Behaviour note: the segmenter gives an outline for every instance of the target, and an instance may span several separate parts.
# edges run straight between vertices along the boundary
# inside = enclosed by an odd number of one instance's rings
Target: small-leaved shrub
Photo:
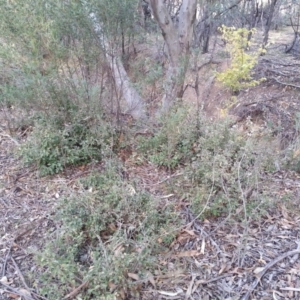
[[[55,174],[62,171],[65,167],[85,164],[93,160],[101,160],[106,155],[110,148],[111,137],[113,136],[113,130],[104,122],[97,124],[90,123],[83,120],[73,120],[74,123],[66,124],[58,117],[51,118],[47,117],[36,121],[36,124],[30,136],[20,149],[20,153],[25,164],[35,165],[39,170],[41,175]]]
[[[229,52],[231,60],[231,64],[229,68],[223,72],[217,73],[217,80],[221,82],[224,86],[228,88],[234,93],[238,92],[242,89],[255,86],[259,84],[263,79],[257,80],[253,79],[252,74],[253,69],[257,63],[259,56],[263,50],[259,50],[254,52],[246,53],[246,49],[250,46],[251,42],[248,39],[249,34],[253,35],[256,29],[249,30],[245,28],[241,28],[227,27],[223,25],[220,29],[222,36],[226,43],[226,50]]]
[[[272,145],[273,141],[271,136],[267,132],[263,135],[258,134],[250,136],[233,127],[229,118],[220,119],[216,122],[209,119],[202,114],[198,115],[189,113],[185,110],[179,109],[169,115],[155,136],[141,139],[138,149],[146,158],[159,166],[169,166],[171,171],[176,171],[182,176],[176,176],[167,182],[171,192],[188,200],[194,213],[203,217],[233,214],[242,209],[240,216],[243,217],[255,211],[258,207],[262,208],[270,199],[268,192],[264,190],[263,181],[264,174],[274,171],[275,167],[274,161],[278,156]]]
[[[294,119],[294,139],[289,141],[289,145],[290,146],[286,147],[286,152],[285,163],[288,168],[298,173],[300,173],[300,126],[300,113],[296,111]]]
[[[269,200],[262,184],[264,175],[275,170],[274,160],[276,155],[271,149],[265,146],[272,144],[271,137],[267,135],[260,137],[250,137],[241,135],[235,128],[231,128],[228,120],[223,120],[218,122],[208,122],[202,128],[195,150],[196,154],[192,162],[185,170],[188,175],[187,177],[192,187],[185,191],[191,196],[192,202],[192,207],[195,214],[204,217],[208,215],[218,216],[231,214],[233,216],[240,212],[237,217],[243,219],[247,218],[257,207],[265,205]]]
[[[197,138],[197,131],[193,124],[190,123],[188,110],[183,107],[174,107],[168,116],[167,120],[164,120],[162,125],[153,137],[140,137],[138,143],[137,150],[142,153],[153,163],[159,166],[167,167],[170,169],[174,169],[182,164],[186,163],[193,155],[193,145]]]
[[[78,184],[80,192],[73,196],[63,199],[57,208],[57,219],[61,225],[56,232],[56,238],[53,237],[38,259],[39,264],[44,271],[39,283],[41,294],[46,295],[48,299],[61,299],[75,287],[84,282],[89,282],[86,290],[81,292],[81,299],[98,299],[119,293],[124,297],[137,299],[139,294],[140,286],[133,278],[147,282],[147,278],[155,267],[158,256],[168,245],[166,241],[171,242],[175,236],[171,229],[177,226],[177,213],[171,205],[164,207],[162,202],[144,191],[135,189],[129,182],[124,182],[117,171],[118,167],[114,161],[106,161],[106,169],[101,173],[96,173],[80,180]]]

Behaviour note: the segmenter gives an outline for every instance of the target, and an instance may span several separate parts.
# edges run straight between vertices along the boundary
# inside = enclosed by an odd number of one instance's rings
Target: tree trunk
[[[272,21],[274,15],[275,9],[276,4],[278,0],[271,0],[271,1],[269,9],[269,13],[267,18],[267,22],[265,26],[264,31],[263,47],[265,47],[267,44],[269,36],[269,32],[271,27]]]
[[[98,37],[100,45],[104,51],[108,63],[112,71],[114,77],[115,83],[121,95],[125,101],[127,105],[127,109],[126,113],[129,113],[133,118],[138,119],[142,119],[146,118],[146,113],[144,100],[140,96],[136,90],[132,85],[129,77],[125,69],[119,54],[110,47],[106,37],[103,33],[100,21],[99,21],[94,13],[90,13],[89,17],[92,22],[95,31]]]
[[[193,32],[193,28],[196,16],[196,8],[197,0],[183,0],[179,12],[179,16],[178,29],[174,24],[170,15],[165,5],[163,0],[149,0],[152,9],[153,15],[157,22],[162,32],[162,34],[167,46],[169,59],[169,66],[167,72],[167,76],[165,84],[165,94],[162,103],[162,111],[167,112],[176,98],[182,98],[183,94],[184,82],[185,76],[189,62],[190,50]]]
[[[115,83],[120,92],[122,96],[125,100],[127,105],[127,109],[126,113],[130,114],[134,119],[144,119],[146,116],[144,101],[140,96],[136,90],[132,85],[129,77],[124,67],[120,57],[107,54],[106,53],[106,57],[114,76]]]
[[[162,34],[167,45],[169,60],[169,65],[166,73],[165,88],[165,94],[162,101],[162,112],[167,112],[176,98],[182,98],[184,89],[184,81],[189,62],[190,49],[193,33],[193,28],[196,17],[196,8],[197,0],[183,0],[179,12],[178,29],[173,22],[164,0],[148,0],[152,10],[153,15],[162,31]],[[145,103],[131,84],[128,76],[118,53],[111,50],[107,38],[103,33],[101,27],[101,20],[98,21],[94,13],[89,13],[89,17],[92,22],[101,46],[104,50],[108,62],[114,75],[115,82],[118,88],[126,102],[128,107],[128,111],[134,118],[139,119],[146,117],[145,108]]]

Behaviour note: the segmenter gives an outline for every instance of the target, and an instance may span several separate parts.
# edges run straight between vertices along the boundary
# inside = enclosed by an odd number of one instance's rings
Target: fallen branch
[[[88,281],[86,281],[76,288],[62,299],[65,300],[66,300],[75,298],[80,292],[80,291],[88,286]]]
[[[11,245],[6,256],[4,261],[2,270],[2,274],[1,278],[3,278],[5,275],[7,262],[10,256],[12,245]]]
[[[10,139],[12,141],[18,146],[21,144],[15,139],[13,138],[8,134],[4,133],[1,133],[0,135],[4,137],[6,137]]]
[[[170,180],[172,178],[177,177],[183,175],[182,171],[181,173],[179,173],[168,176],[164,179],[156,183],[152,184],[147,184],[147,186],[156,186],[161,184],[165,182],[166,181]]]
[[[207,280],[200,280],[196,281],[194,286],[192,290],[192,293],[194,293],[197,289],[199,286],[200,285],[205,285],[213,282],[218,281],[221,279],[234,275],[236,273],[227,273],[222,275],[221,275],[217,277]]]
[[[22,273],[21,272],[16,262],[12,256],[10,258],[13,263],[22,282],[25,287],[29,292],[30,290],[30,289],[27,284]]]
[[[300,241],[297,241],[298,246],[297,249],[290,251],[281,255],[272,261],[267,264],[262,271],[260,271],[257,275],[256,273],[257,278],[255,280],[252,284],[245,296],[241,299],[244,300],[248,300],[250,296],[250,295],[255,289],[258,284],[267,271],[269,269],[273,266],[287,257],[292,256],[293,256],[300,253]]]
[[[280,290],[287,291],[293,291],[300,292],[300,288],[285,287],[281,288],[280,289]]]
[[[289,83],[282,82],[273,77],[272,79],[273,79],[278,83],[282,85],[294,87],[300,89],[300,86],[298,85],[293,84]]]
[[[23,293],[22,291],[17,290],[17,289],[10,286],[0,281],[0,285],[1,284],[6,288],[12,293],[21,297],[24,297],[25,300],[36,300],[36,299]]]

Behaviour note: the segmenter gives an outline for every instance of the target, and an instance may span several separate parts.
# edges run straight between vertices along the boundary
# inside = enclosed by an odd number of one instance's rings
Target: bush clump
[[[61,225],[56,234],[56,238],[51,241],[39,257],[38,261],[43,270],[43,275],[40,282],[41,294],[46,295],[48,299],[61,299],[72,290],[72,286],[78,286],[83,282],[88,282],[87,289],[80,295],[86,299],[101,299],[100,297],[107,297],[120,293],[124,299],[130,296],[138,298],[141,285],[135,281],[147,282],[150,275],[154,268],[159,254],[167,247],[174,237],[172,231],[177,222],[177,213],[171,205],[163,209],[161,200],[154,198],[145,191],[135,190],[134,186],[129,183],[125,183],[117,172],[118,166],[112,161],[106,161],[107,168],[103,173],[90,175],[79,182],[80,195],[63,199],[57,209],[57,218]]]
[[[110,149],[110,142],[114,132],[110,126],[104,122],[100,124],[94,124],[90,121],[82,120],[73,120],[72,123],[66,124],[58,116],[52,119],[48,118],[38,120],[30,136],[20,150],[24,163],[34,165],[39,169],[41,175],[50,175],[61,172],[65,167],[85,164],[94,160],[101,160],[107,153]]]
[[[179,109],[174,112],[166,119],[164,124],[153,137],[142,138],[138,150],[148,159],[159,166],[168,166],[171,172],[176,171],[183,176],[175,176],[169,183],[170,192],[175,193],[189,200],[194,213],[199,216],[235,214],[241,208],[244,216],[249,214],[259,207],[263,207],[270,199],[262,184],[264,175],[274,170],[276,157],[278,156],[272,147],[272,137],[268,133],[248,135],[241,132],[236,128],[232,127],[230,119],[226,118],[214,122],[202,114],[198,115],[190,113],[186,110]]]

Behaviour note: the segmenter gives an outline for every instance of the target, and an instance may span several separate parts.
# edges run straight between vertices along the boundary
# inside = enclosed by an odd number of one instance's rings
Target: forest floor
[[[150,299],[300,299],[300,178],[298,173],[279,168],[268,179],[270,189],[281,201],[264,215],[244,223],[230,223],[227,218],[217,218],[197,220],[174,194],[165,195],[164,183],[173,175],[151,164],[135,165],[132,157],[127,157],[124,165],[129,177],[136,179],[142,187],[154,195],[167,198],[171,201],[178,201],[178,206],[182,207],[182,221],[184,225],[169,250],[161,259],[161,264],[168,266],[169,272],[155,275],[151,283],[142,288],[141,299]],[[103,167],[100,163],[69,169],[59,175],[44,177],[40,177],[34,168],[25,167],[16,154],[19,145],[26,137],[23,131],[14,132],[14,136],[10,133],[7,115],[8,111],[2,109],[0,117],[0,283],[0,299],[47,299],[35,293],[39,288],[31,284],[41,271],[35,264],[34,254],[40,251],[49,237],[49,232],[54,232],[59,225],[53,220],[56,202],[78,188],[76,180]],[[272,51],[261,58],[256,70],[256,76],[268,78],[264,83],[239,94],[235,103],[229,105],[229,111],[238,126],[245,130],[263,130],[270,124],[279,131],[279,139],[281,147],[287,147],[295,138],[295,118],[300,111],[300,60],[290,55],[282,54],[282,41],[274,32],[271,38],[276,40]],[[226,105],[227,95],[215,84],[210,91],[206,106],[208,112],[218,111]],[[247,120],[251,120],[251,129]],[[220,114],[213,114],[217,119]],[[71,295],[64,299],[72,299]]]

